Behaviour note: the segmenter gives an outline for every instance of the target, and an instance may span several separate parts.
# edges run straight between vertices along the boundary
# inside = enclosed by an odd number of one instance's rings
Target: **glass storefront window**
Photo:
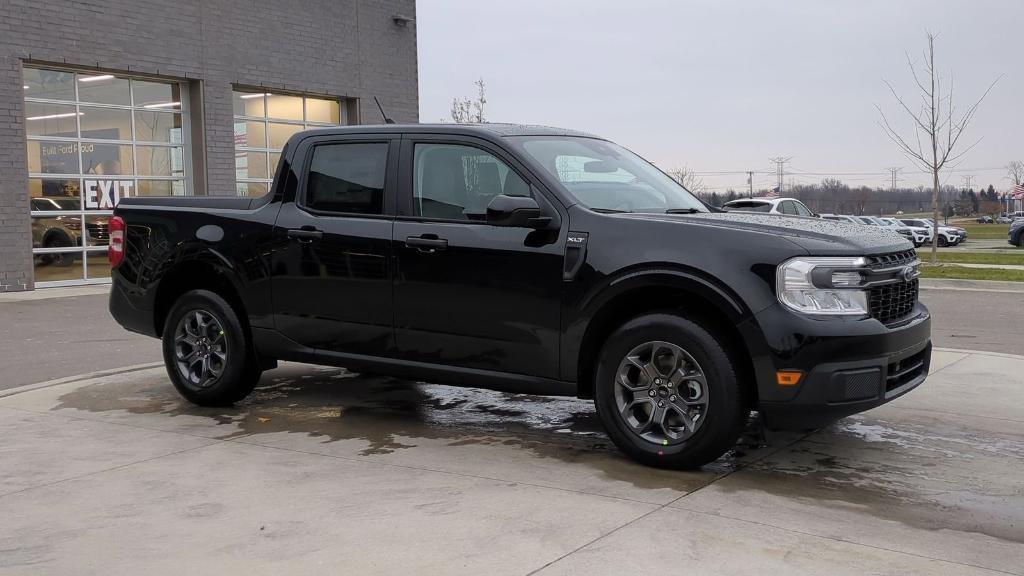
[[[93,103],[123,105],[130,105],[129,80],[122,78],[118,78],[108,74],[99,74],[91,76],[79,75],[78,80],[79,101]]]
[[[111,211],[122,197],[141,195],[182,195],[189,194],[188,135],[183,127],[188,125],[188,102],[182,99],[186,93],[178,82],[130,78],[123,75],[26,67],[23,71],[33,249],[37,286],[107,280],[111,274],[106,257]]]
[[[268,191],[283,147],[292,135],[306,129],[322,126],[342,125],[348,123],[345,113],[346,108],[338,98],[331,98],[271,93],[255,90],[250,91],[236,90],[233,94],[234,124],[237,194],[241,196],[261,196]]]
[[[303,97],[275,94],[269,94],[266,99],[267,105],[267,116],[272,119],[292,120],[303,121]]]
[[[144,110],[135,112],[135,122],[136,140],[140,141],[155,142],[182,143],[182,114]]]
[[[26,134],[33,136],[49,136],[74,138],[78,134],[77,122],[78,112],[75,106],[71,105],[43,103],[37,102],[26,102]]]
[[[130,110],[114,108],[79,106],[78,121],[80,125],[81,138],[86,139],[121,140],[132,140],[132,114]]]

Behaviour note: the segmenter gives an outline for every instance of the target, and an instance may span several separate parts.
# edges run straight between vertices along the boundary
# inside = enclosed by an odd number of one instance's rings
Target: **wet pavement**
[[[289,364],[266,374],[254,395],[232,409],[191,407],[176,395],[161,367],[85,379],[0,397],[0,573],[226,573],[479,574],[766,573],[801,574],[1024,574],[1024,356],[938,351],[929,380],[919,389],[885,406],[812,433],[758,433],[756,426],[727,456],[698,472],[670,472],[638,466],[618,452],[603,432],[589,401],[457,388],[349,373],[339,369]]]

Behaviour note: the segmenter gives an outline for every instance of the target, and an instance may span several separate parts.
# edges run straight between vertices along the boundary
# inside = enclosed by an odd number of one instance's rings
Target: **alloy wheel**
[[[679,444],[691,438],[705,422],[708,405],[708,385],[705,373],[693,357],[679,346],[668,342],[652,341],[637,346],[623,358],[617,370],[614,390],[616,409],[620,418],[635,435],[649,442],[664,446]]]
[[[228,353],[224,330],[219,320],[211,313],[205,310],[191,310],[180,319],[175,331],[174,349],[177,369],[184,380],[191,386],[198,389],[206,388],[215,383],[223,373],[228,361]]]

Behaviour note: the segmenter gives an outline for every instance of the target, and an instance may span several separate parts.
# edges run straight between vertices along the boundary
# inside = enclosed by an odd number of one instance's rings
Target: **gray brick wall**
[[[0,291],[32,288],[32,264],[21,68],[24,61],[48,63],[202,80],[208,188],[210,194],[234,194],[234,152],[231,87],[235,84],[360,98],[360,117],[365,124],[381,121],[372,96],[378,96],[389,115],[401,123],[418,121],[418,85],[415,23],[400,28],[391,21],[394,14],[415,17],[415,0],[144,0],[0,0]]]

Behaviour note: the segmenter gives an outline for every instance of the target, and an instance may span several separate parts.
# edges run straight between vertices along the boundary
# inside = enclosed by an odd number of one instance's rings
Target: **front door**
[[[278,245],[273,258],[273,297],[275,326],[280,333],[306,347],[327,351],[380,356],[393,352],[391,272],[392,268],[391,242],[393,223],[393,190],[397,175],[398,138],[391,144],[391,137],[360,136],[352,138],[305,141],[295,157],[310,159],[301,174],[295,201],[283,204],[275,229]]]
[[[566,226],[543,230],[491,226],[485,220],[487,205],[496,194],[540,196],[541,192],[530,184],[524,168],[500,150],[480,142],[439,139],[410,139],[403,142],[399,213],[393,232],[393,248],[396,260],[395,295],[395,336],[399,357],[409,360],[551,378],[557,378],[564,238]],[[554,211],[554,205],[546,198],[537,198],[543,209]]]

